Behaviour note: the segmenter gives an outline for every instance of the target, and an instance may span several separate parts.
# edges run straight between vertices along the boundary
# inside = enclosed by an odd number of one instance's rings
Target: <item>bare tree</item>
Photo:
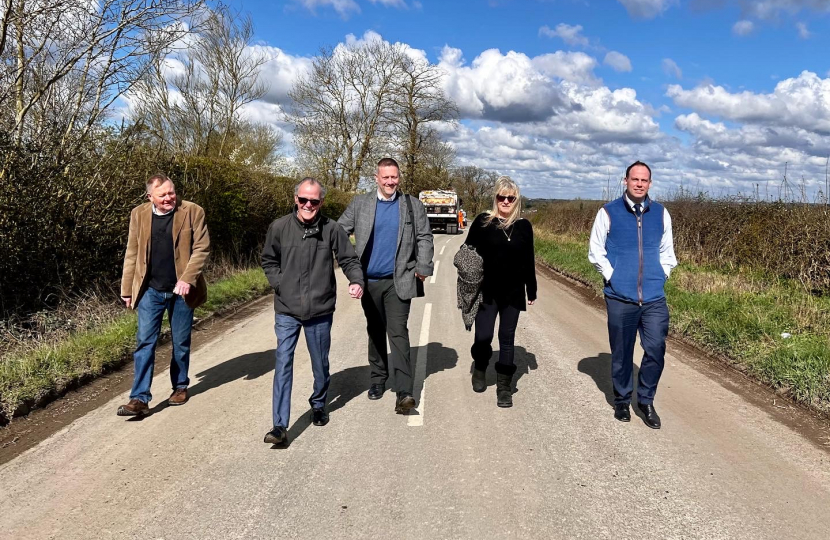
[[[441,84],[442,79],[445,75],[444,71],[420,57],[414,57],[404,54],[400,62],[400,74],[395,86],[393,94],[394,106],[388,119],[395,127],[394,136],[402,158],[402,175],[403,181],[417,186],[434,187],[429,184],[443,180],[429,178],[430,173],[424,168],[422,163],[428,151],[440,149],[440,138],[431,125],[440,122],[454,122],[458,114],[457,106],[445,96]]]
[[[160,59],[143,80],[136,95],[140,102],[135,115],[136,120],[143,123],[156,139],[171,147],[174,151],[227,158],[233,156],[250,156],[262,152],[262,143],[268,141],[269,150],[265,153],[271,155],[281,143],[281,137],[274,130],[256,123],[244,121],[241,116],[241,108],[266,94],[268,87],[259,78],[261,69],[268,59],[249,47],[253,34],[253,25],[249,16],[240,16],[221,6],[210,13],[202,23],[200,32],[192,36],[192,42],[186,53],[175,57]],[[239,148],[246,142],[255,143],[256,149]],[[169,74],[173,65],[180,67],[175,75]]]
[[[311,72],[297,81],[289,93],[293,103],[290,119],[294,125],[295,146],[306,167],[321,175],[331,186],[350,191],[356,189],[362,175],[370,173],[373,150],[388,133],[387,121],[394,108],[393,96],[403,54],[400,46],[378,41],[371,41],[366,43],[355,43],[324,50],[314,58]]]
[[[187,22],[202,5],[203,0],[102,0],[92,2],[80,2],[72,0],[3,0],[3,19],[0,25],[0,108],[14,113],[3,118],[7,128],[14,134],[17,145],[25,139],[41,139],[56,136],[59,140],[57,156],[60,160],[70,146],[83,140],[117,98],[129,90],[171,46],[188,32]]]
[[[491,208],[494,186],[499,175],[495,172],[489,171],[473,166],[464,166],[455,170],[452,175],[453,185],[469,214],[475,215]]]
[[[422,139],[418,151],[415,172],[411,177],[404,176],[402,180],[404,184],[403,190],[416,195],[421,191],[431,189],[451,189],[453,182],[451,174],[453,170],[456,155],[453,147],[440,139],[437,132],[430,130],[429,135]]]

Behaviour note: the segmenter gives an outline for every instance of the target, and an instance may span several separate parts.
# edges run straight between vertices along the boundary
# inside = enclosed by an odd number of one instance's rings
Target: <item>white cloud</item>
[[[808,28],[806,24],[802,22],[798,22],[795,24],[796,30],[797,28],[798,36],[802,39],[809,39],[812,35]]]
[[[574,105],[570,110],[550,119],[545,126],[540,126],[540,132],[559,138],[570,140],[601,142],[637,142],[641,143],[654,140],[661,136],[658,124],[653,119],[654,112],[648,106],[637,100],[636,93],[633,89],[627,88],[618,89],[613,91],[606,87],[590,88],[570,83],[563,84],[568,101]]]
[[[562,39],[567,45],[586,47],[589,45],[589,39],[580,34],[584,28],[580,25],[571,26],[560,22],[554,29],[550,29],[547,25],[543,26],[539,29],[539,35],[547,36],[552,38],[557,37]]]
[[[750,15],[757,18],[767,20],[778,20],[783,14],[795,15],[803,10],[830,13],[830,3],[826,0],[756,0],[748,2],[742,2],[741,7]]]
[[[341,17],[346,18],[352,13],[360,13],[360,8],[355,0],[294,0],[310,11],[315,12],[318,7],[332,7]]]
[[[527,55],[511,51],[504,55],[497,49],[486,50],[474,59],[471,66],[464,66],[461,50],[445,47],[442,52],[439,64],[447,74],[444,84],[447,95],[456,101],[462,116],[469,118],[484,118],[512,122],[540,120],[553,115],[556,110],[566,105],[560,91],[550,78],[538,69]]]
[[[253,45],[250,49],[268,59],[261,69],[260,78],[270,86],[268,92],[263,98],[266,102],[286,105],[289,101],[288,92],[296,80],[310,71],[312,63],[311,58],[291,56],[278,48],[265,45]]]
[[[668,58],[664,58],[661,63],[663,71],[667,75],[678,79],[682,79],[682,71],[678,65],[673,60]]]
[[[581,52],[572,52],[556,51],[558,52],[541,55],[533,58],[532,64],[543,74],[563,80],[590,85],[596,85],[602,83],[594,76],[593,71],[597,67],[597,62],[593,57]]]
[[[404,9],[408,7],[405,0],[370,0],[372,4],[380,4],[389,7],[395,7],[400,9]]]
[[[618,0],[626,9],[631,17],[650,19],[656,17],[668,9],[672,5],[677,3],[677,0]]]
[[[331,7],[333,9],[345,19],[352,13],[361,13],[360,7],[356,0],[293,0],[313,13],[319,8]],[[410,7],[405,0],[369,0],[372,4],[401,9],[407,9]],[[418,1],[413,1],[412,6],[416,9],[422,9],[422,4]]]
[[[604,64],[609,66],[617,72],[632,72],[632,65],[630,59],[625,55],[616,51],[609,51],[606,55],[603,61]]]
[[[740,36],[745,36],[750,34],[754,29],[754,23],[749,20],[740,20],[733,25],[732,30],[733,34]]]
[[[710,84],[702,85],[690,90],[685,90],[678,85],[670,85],[666,95],[672,98],[676,104],[706,114],[714,115],[732,121],[780,126],[791,126],[822,134],[830,134],[830,78],[821,79],[817,74],[804,70],[798,77],[786,79],[779,82],[771,94],[758,94],[747,91],[736,93],[731,93],[723,87]]]

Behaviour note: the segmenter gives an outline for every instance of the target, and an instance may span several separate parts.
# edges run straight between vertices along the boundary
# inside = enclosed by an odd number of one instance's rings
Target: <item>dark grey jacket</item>
[[[320,214],[310,229],[293,212],[276,220],[270,225],[262,254],[262,265],[270,285],[275,290],[274,303],[275,312],[290,315],[305,320],[334,312],[336,299],[336,280],[333,267],[333,253],[350,283],[364,286],[363,273],[360,263],[347,235],[337,223]]]
[[[399,203],[400,217],[395,258],[394,283],[398,297],[405,301],[424,294],[414,273],[430,277],[433,273],[433,237],[424,206],[417,198],[406,196],[410,201],[413,212],[411,220],[407,203],[403,195],[399,194],[401,198]],[[337,222],[348,232],[355,235],[355,246],[358,257],[362,260],[367,243],[373,232],[377,200],[377,189],[368,193],[355,196]]]

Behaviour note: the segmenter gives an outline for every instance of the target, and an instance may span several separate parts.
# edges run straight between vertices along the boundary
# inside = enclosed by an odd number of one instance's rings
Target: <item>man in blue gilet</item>
[[[637,394],[638,406],[648,427],[659,430],[661,422],[653,404],[658,383],[662,373],[669,325],[669,314],[664,291],[664,284],[677,263],[674,251],[670,216],[663,206],[647,197],[651,182],[651,170],[647,164],[637,161],[626,169],[624,196],[605,204],[597,214],[590,237],[589,260],[603,276],[605,285],[604,292],[607,309],[609,338],[612,355],[612,377],[615,402],[615,419],[625,422],[630,421],[630,405],[633,389],[633,354],[637,332],[644,352],[640,367]]]

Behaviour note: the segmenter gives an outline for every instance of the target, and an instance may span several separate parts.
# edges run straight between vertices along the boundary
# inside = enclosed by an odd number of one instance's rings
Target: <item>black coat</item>
[[[481,213],[474,221],[470,229],[465,243],[474,247],[483,260],[484,266],[484,273],[482,286],[483,302],[489,304],[494,302],[511,305],[520,310],[526,310],[526,300],[536,300],[537,286],[535,271],[534,244],[532,226],[527,219],[519,219],[506,229],[497,228],[499,222],[497,218],[488,224],[486,219],[489,214]]]
[[[262,253],[262,265],[270,285],[275,290],[274,303],[275,312],[290,315],[305,320],[334,312],[336,300],[336,280],[333,267],[334,257],[351,283],[364,287],[363,273],[360,262],[347,234],[335,221],[321,215],[310,225],[303,224],[294,212],[276,220],[270,225]]]

